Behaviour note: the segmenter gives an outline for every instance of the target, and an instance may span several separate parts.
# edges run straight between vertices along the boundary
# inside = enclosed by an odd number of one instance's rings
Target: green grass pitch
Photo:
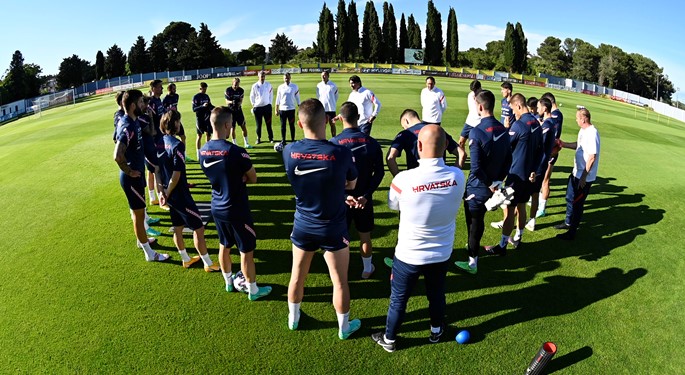
[[[267,143],[251,151],[259,180],[249,190],[258,239],[255,256],[259,283],[274,286],[271,297],[250,303],[244,294],[224,292],[221,274],[206,274],[201,268],[183,269],[168,232],[169,214],[153,207],[150,215],[162,218],[158,250],[173,255],[169,264],[148,264],[136,248],[127,206],[119,185],[111,138],[114,97],[110,95],[25,118],[0,127],[0,369],[0,373],[295,373],[521,374],[544,341],[554,341],[560,348],[549,369],[563,374],[660,374],[685,372],[685,298],[683,237],[685,148],[684,124],[629,105],[579,94],[554,91],[565,117],[563,140],[574,141],[578,130],[574,120],[576,104],[589,108],[602,139],[599,179],[593,186],[577,241],[570,243],[555,240],[553,225],[563,220],[565,183],[572,165],[573,151],[562,151],[553,180],[547,218],[539,219],[536,232],[526,232],[523,245],[503,258],[481,258],[478,276],[460,274],[452,265],[447,278],[447,319],[450,327],[440,344],[428,344],[428,313],[421,282],[410,301],[397,352],[388,354],[372,342],[368,335],[384,326],[389,294],[389,270],[382,265],[382,257],[391,254],[397,238],[398,214],[389,210],[385,201],[391,177],[388,172],[375,196],[377,229],[373,232],[376,272],[371,280],[360,280],[362,266],[354,233],[350,266],[351,318],[361,318],[363,328],[348,341],[337,340],[337,322],[331,302],[330,284],[322,256],[315,258],[306,286],[299,332],[288,332],[286,294],[291,264],[290,241],[294,199],[279,157]],[[384,106],[372,132],[386,150],[392,137],[400,130],[399,115],[404,108],[420,109],[419,95],[425,77],[364,75],[363,84],[375,92]],[[464,122],[469,81],[437,77],[437,86],[445,90],[449,106],[442,124],[449,133],[457,136]],[[190,154],[194,156],[194,119],[190,103],[199,82],[178,83]],[[196,201],[209,201],[210,188],[197,163],[190,163],[187,168]],[[466,236],[462,210],[458,219],[453,260],[464,260]],[[313,97],[318,75],[293,75],[303,98]],[[221,104],[229,79],[207,80],[214,104]],[[348,74],[332,74],[340,89],[341,104],[349,93]],[[208,247],[215,261],[219,243],[212,223],[207,232]],[[514,92],[540,97],[545,89],[514,84]],[[469,329],[473,341],[459,346],[453,339],[459,329]],[[255,141],[255,127],[247,99],[245,109],[251,142]],[[487,226],[482,244],[496,243],[500,233]],[[248,94],[257,77],[244,77],[242,84]],[[483,82],[499,98],[499,84]],[[486,223],[500,219],[501,211],[487,215]],[[281,76],[269,76],[275,90],[282,81]],[[190,236],[185,237],[190,253],[194,253]],[[240,258],[233,254],[235,272]]]

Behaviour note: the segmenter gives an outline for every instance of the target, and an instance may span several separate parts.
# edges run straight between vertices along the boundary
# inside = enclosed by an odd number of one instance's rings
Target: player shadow
[[[549,363],[545,369],[546,374],[551,374],[558,371],[564,370],[573,365],[591,357],[593,354],[593,349],[589,346],[585,346],[570,352],[558,357],[553,358]]]
[[[600,271],[593,277],[576,277],[556,275],[545,277],[543,283],[520,289],[483,295],[449,304],[446,309],[446,323],[467,330],[471,333],[470,343],[482,342],[488,334],[507,327],[541,318],[565,315],[576,312],[595,303],[618,294],[632,286],[637,280],[647,275],[648,271],[643,268],[637,268],[627,272],[614,267]],[[428,308],[423,308],[418,310],[408,311],[401,329],[404,333],[426,330],[428,323]],[[463,320],[502,313],[475,326],[467,327],[459,325]],[[577,358],[583,359],[580,352]],[[417,344],[423,344],[423,339]]]

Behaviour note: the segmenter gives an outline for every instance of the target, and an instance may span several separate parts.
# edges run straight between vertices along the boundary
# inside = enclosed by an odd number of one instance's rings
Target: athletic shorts
[[[349,235],[346,227],[343,227],[336,231],[327,230],[328,233],[323,234],[313,233],[299,229],[295,226],[294,226],[290,237],[293,244],[300,249],[307,251],[315,251],[319,249],[326,251],[336,251],[345,248],[349,246]]]
[[[212,132],[212,128],[209,119],[206,120],[202,119],[197,119],[196,122],[196,131],[198,135],[201,135],[207,133],[207,134],[211,134]]]
[[[145,158],[145,162],[146,166],[149,171],[154,173],[155,167],[159,165],[157,154],[157,147],[154,140],[151,136],[143,137],[143,145]]]
[[[473,128],[471,125],[465,124],[460,134],[460,136],[466,138],[464,139],[468,139],[469,137],[470,132]]]
[[[531,195],[533,194],[537,194],[541,191],[542,183],[543,185],[544,176],[540,175],[541,176],[537,176],[535,182],[531,183],[529,181],[529,188]]]
[[[374,228],[374,213],[372,200],[368,200],[367,203],[363,209],[347,207],[347,227],[350,228],[350,224],[353,222],[358,232],[365,233],[371,232]]]
[[[168,201],[168,205],[170,206],[170,214],[172,226],[186,226],[194,231],[201,228],[204,226],[200,212],[192,197],[189,193],[179,197],[175,196]]]
[[[334,111],[327,111],[325,113],[327,117],[327,121],[329,121],[336,117],[336,112]]]
[[[146,182],[144,177],[144,171],[139,171],[142,173],[141,176],[134,178],[124,174],[122,171],[120,174],[120,184],[126,196],[130,209],[133,210],[143,209],[146,207],[145,192]]]
[[[237,109],[232,111],[232,127],[235,127],[236,125],[241,126],[245,124],[245,119],[244,114],[241,108]]]
[[[226,247],[228,249],[235,245],[241,253],[248,253],[253,251],[256,247],[256,236],[253,223],[235,222],[217,220],[215,216],[215,223],[219,238],[219,243]]]
[[[530,194],[531,185],[529,180],[523,180],[516,175],[511,174],[506,177],[506,186],[514,187],[514,197],[511,203],[513,205],[529,202]]]

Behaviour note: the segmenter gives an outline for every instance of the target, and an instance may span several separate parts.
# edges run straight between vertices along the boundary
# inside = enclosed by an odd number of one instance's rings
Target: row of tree
[[[41,76],[42,70],[40,66],[36,64],[25,64],[23,56],[21,52],[17,50],[13,55],[5,76],[0,83],[0,104],[3,104],[26,98],[34,97],[39,95],[41,86],[45,83],[46,78]]]

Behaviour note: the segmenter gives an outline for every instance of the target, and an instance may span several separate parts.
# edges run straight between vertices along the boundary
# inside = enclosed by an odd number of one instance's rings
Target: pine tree
[[[385,47],[385,61],[389,63],[394,63],[399,61],[397,58],[398,54],[397,35],[397,26],[394,11],[392,4],[389,4],[387,8],[387,13],[385,10],[386,7],[384,3],[384,18],[383,39]],[[386,21],[387,16],[387,32],[385,27]]]
[[[276,34],[275,38],[271,40],[272,44],[269,50],[270,57],[272,61],[280,64],[284,64],[293,58],[297,53],[297,46],[294,45],[294,42],[284,34]]]
[[[119,77],[125,75],[126,63],[126,56],[121,49],[115,44],[107,50],[107,54],[104,65],[105,75],[109,78]]]
[[[504,42],[504,64],[506,69],[510,72],[514,72],[516,68],[516,62],[517,44],[518,42],[516,32],[514,28],[513,24],[508,22],[506,26]]]
[[[456,12],[451,6],[448,17],[447,31],[446,52],[446,59],[447,63],[451,66],[458,66],[458,54],[459,48],[458,29],[458,25],[457,21]]]
[[[317,36],[317,43],[319,51],[319,57],[322,62],[329,62],[332,57],[332,53],[335,46],[335,34],[333,18],[332,14],[324,2],[322,10],[319,19],[319,28]]]
[[[518,21],[515,27],[516,37],[518,41],[517,46],[517,53],[516,58],[517,72],[521,73],[525,73],[527,70],[527,57],[528,53],[527,46],[528,42],[523,31],[522,26]]]
[[[138,36],[137,40],[131,48],[128,55],[128,64],[129,72],[132,74],[146,73],[150,71],[150,62],[148,54],[146,48],[146,44],[145,40],[142,36]]]
[[[369,44],[370,50],[369,61],[374,63],[383,61],[383,38],[378,16],[377,12],[373,3],[373,1],[370,1],[366,4],[370,4],[369,29]]]
[[[349,54],[348,25],[349,23],[344,0],[339,0],[338,3],[336,18],[336,48],[335,53],[336,59],[340,62],[344,62]]]
[[[406,25],[404,13],[402,13],[400,22],[399,35],[399,45],[397,57],[397,61],[401,63],[404,62],[404,50],[409,47],[408,31]]]
[[[348,51],[349,61],[354,61],[358,58],[359,54],[359,46],[360,42],[359,37],[359,22],[357,10],[354,0],[351,0],[348,6],[347,17],[348,22],[347,27]]]
[[[363,16],[362,30],[361,45],[361,53],[362,61],[366,62],[370,62],[370,52],[371,54],[370,41],[371,37],[370,36],[371,31],[370,20],[371,9],[373,8],[372,2],[367,2],[365,8]]]
[[[196,53],[198,60],[198,68],[206,68],[224,66],[225,62],[225,58],[222,50],[218,42],[206,24],[201,23],[197,38],[197,48]]]
[[[3,83],[3,87],[8,91],[9,91],[10,99],[4,99],[4,101],[9,102],[25,98],[27,93],[26,86],[26,74],[24,66],[24,59],[22,53],[18,50],[16,50],[12,57],[8,71]]]
[[[442,37],[442,28],[441,15],[435,7],[432,0],[429,0],[427,18],[425,43],[426,45],[424,57],[424,63],[431,65],[442,65],[442,54],[444,47],[444,43]]]
[[[105,59],[104,54],[99,49],[96,55],[95,68],[95,78],[96,80],[100,80],[105,77],[104,70],[104,65]]]
[[[152,37],[148,50],[148,55],[150,59],[151,68],[155,72],[159,72],[164,71],[168,69],[168,56],[165,48],[162,34],[161,33]]]

